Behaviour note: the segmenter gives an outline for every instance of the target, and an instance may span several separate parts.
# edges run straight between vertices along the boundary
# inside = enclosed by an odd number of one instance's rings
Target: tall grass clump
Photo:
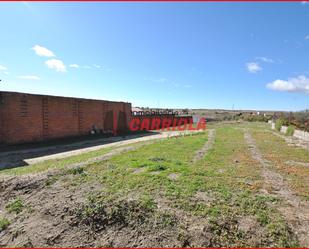
[[[294,134],[295,128],[293,125],[289,125],[286,132],[286,135],[291,136]]]

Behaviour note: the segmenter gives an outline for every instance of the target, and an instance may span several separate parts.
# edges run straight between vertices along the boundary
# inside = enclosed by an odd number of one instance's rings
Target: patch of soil
[[[133,169],[133,174],[137,174],[145,172],[145,168],[137,168]]]
[[[215,131],[214,129],[210,129],[208,135],[208,139],[204,146],[198,151],[197,150],[196,154],[192,160],[192,163],[194,163],[202,159],[208,151],[208,150],[212,148],[215,141]]]
[[[242,231],[247,232],[256,230],[256,229],[259,225],[258,221],[257,220],[254,216],[244,216],[239,219],[238,228]]]
[[[205,203],[205,202],[207,203],[211,203],[215,201],[216,199],[216,198],[212,193],[208,192],[202,192],[199,191],[195,194],[194,198],[199,201],[201,201]]]
[[[153,171],[149,173],[152,175],[159,175],[161,171]]]
[[[290,161],[286,161],[285,164],[290,165],[295,165],[300,166],[309,167],[309,163],[304,162]]]
[[[181,175],[176,173],[172,173],[168,175],[168,178],[172,180],[177,180],[179,177]]]

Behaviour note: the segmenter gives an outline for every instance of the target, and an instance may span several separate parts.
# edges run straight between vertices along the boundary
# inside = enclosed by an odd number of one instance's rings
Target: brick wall
[[[116,128],[118,132],[123,132],[127,129],[129,121],[131,117],[131,105],[130,103],[95,100],[39,95],[10,92],[0,92],[0,144],[14,144],[18,143],[39,141],[64,137],[84,135],[89,134],[93,128],[99,131]],[[117,127],[113,127],[114,114],[116,120],[122,121]]]

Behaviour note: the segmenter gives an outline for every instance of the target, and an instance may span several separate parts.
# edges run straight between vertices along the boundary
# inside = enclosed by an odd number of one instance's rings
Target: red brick
[[[115,113],[118,121],[120,111],[124,112],[125,120],[118,127],[118,132],[125,131],[131,118],[131,105],[130,103],[74,98],[39,95],[11,92],[0,92],[0,144],[14,144],[18,143],[40,141],[55,138],[84,135],[89,134],[94,125],[98,129],[104,130],[108,129],[107,124],[112,124],[114,118],[108,115],[109,111]],[[108,116],[110,120],[105,120]]]

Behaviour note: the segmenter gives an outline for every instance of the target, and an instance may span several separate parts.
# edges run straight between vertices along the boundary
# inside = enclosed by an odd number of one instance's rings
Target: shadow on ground
[[[26,159],[39,157],[46,156],[69,151],[87,148],[100,145],[109,144],[121,141],[125,141],[137,138],[159,134],[158,132],[146,131],[145,132],[141,132],[123,135],[121,136],[113,136],[109,137],[96,135],[90,136],[78,137],[72,138],[60,139],[49,141],[36,143],[16,145],[4,146],[0,147],[0,171],[6,169],[29,165],[25,161]]]

